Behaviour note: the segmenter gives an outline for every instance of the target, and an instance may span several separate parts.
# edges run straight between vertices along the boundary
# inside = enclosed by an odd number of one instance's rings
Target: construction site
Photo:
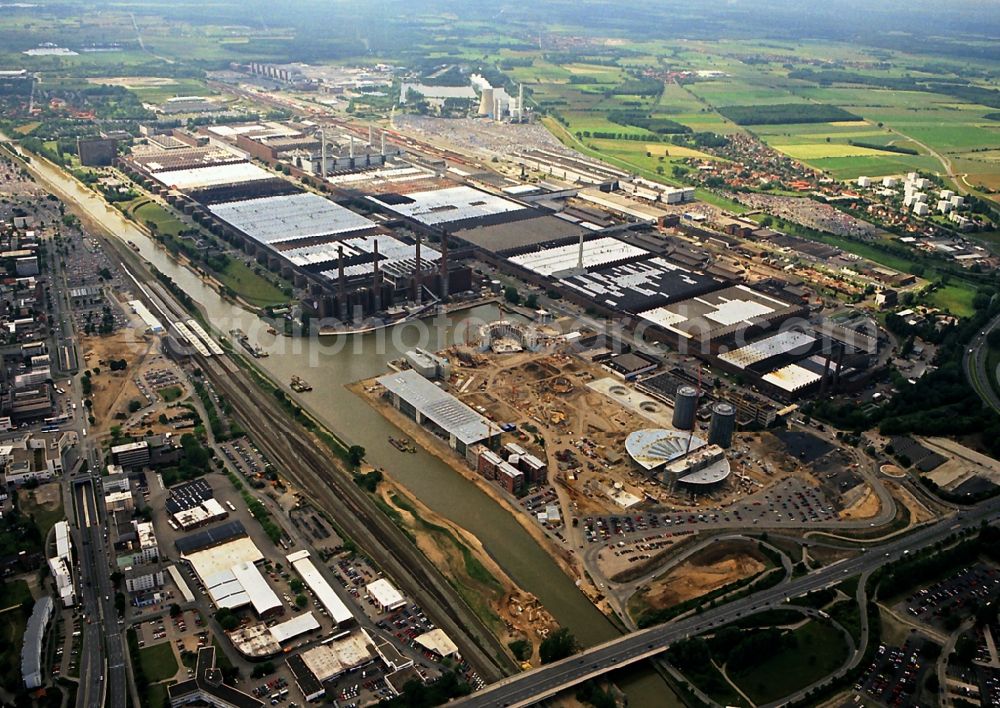
[[[433,355],[422,351],[412,366],[407,360],[394,363],[399,373],[360,383],[355,389],[424,448],[440,447],[448,435],[418,413],[409,415],[425,425],[406,419],[407,401],[386,404],[386,381],[399,376],[439,378],[434,394],[453,398],[452,407],[462,406],[468,416],[479,416],[482,429],[478,439],[441,456],[457,471],[484,484],[494,497],[513,504],[532,489],[551,489],[559,504],[559,519],[545,517],[544,526],[560,528],[566,519],[619,514],[634,511],[698,511],[726,508],[767,491],[783,480],[794,479],[804,488],[821,489],[831,511],[872,504],[860,477],[851,476],[850,460],[824,460],[822,464],[804,458],[771,432],[751,432],[719,431],[719,411],[733,413],[717,403],[707,415],[685,402],[687,421],[680,421],[674,404],[664,398],[656,398],[623,379],[609,365],[592,361],[565,342],[534,351],[515,346],[513,338],[505,337],[500,348],[488,344],[456,346]],[[506,466],[524,469],[524,459],[536,459],[544,465],[545,477],[533,483],[528,477],[512,485],[501,473]],[[843,480],[830,472],[831,466],[843,465]],[[495,459],[493,475],[484,471],[484,462]],[[436,367],[423,365],[433,359],[441,363]]]

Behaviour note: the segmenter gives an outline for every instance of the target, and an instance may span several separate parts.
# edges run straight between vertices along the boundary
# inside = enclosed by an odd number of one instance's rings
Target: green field
[[[927,304],[947,311],[955,315],[963,317],[971,316],[974,312],[973,302],[975,295],[975,290],[969,286],[949,284],[938,288],[928,298]]]
[[[251,304],[258,307],[276,306],[287,303],[289,298],[282,290],[265,277],[257,274],[241,260],[232,258],[227,265],[225,271],[215,274],[216,278],[225,286],[230,288],[242,298]]]
[[[151,223],[155,225],[157,231],[175,238],[182,231],[189,228],[182,222],[163,207],[153,201],[145,201],[132,210],[132,214],[136,220],[145,225]]]
[[[139,652],[143,671],[148,681],[153,684],[173,678],[177,672],[178,668],[172,645],[168,643],[163,643],[141,648]]]
[[[758,705],[782,698],[830,674],[843,664],[847,657],[847,647],[841,632],[829,624],[811,621],[793,632],[797,644],[764,658],[759,662],[738,673],[730,672],[729,677]]]

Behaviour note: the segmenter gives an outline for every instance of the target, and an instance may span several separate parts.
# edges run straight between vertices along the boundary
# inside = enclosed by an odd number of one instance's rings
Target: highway
[[[974,528],[984,521],[991,522],[1000,517],[1000,500],[992,500],[974,509],[962,511],[950,518],[922,528],[910,534],[880,546],[874,546],[860,556],[826,567],[777,586],[760,591],[741,599],[681,620],[635,632],[599,645],[566,659],[500,681],[479,692],[451,703],[464,708],[515,708],[532,705],[575,685],[658,654],[677,641],[698,635],[752,613],[779,605],[792,598],[835,584],[848,577],[869,571],[900,558],[911,551],[929,546],[960,530]]]
[[[994,389],[987,368],[988,349],[987,338],[989,333],[1000,325],[1000,316],[997,316],[982,330],[974,337],[963,354],[963,366],[965,374],[971,385],[986,405],[1000,413],[1000,397]]]

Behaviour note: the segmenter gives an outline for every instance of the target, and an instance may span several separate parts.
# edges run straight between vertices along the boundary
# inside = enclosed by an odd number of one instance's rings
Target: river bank
[[[432,341],[416,328],[403,327],[387,332],[353,336],[346,346],[331,346],[317,338],[294,338],[280,355],[254,361],[274,381],[287,382],[292,375],[304,375],[314,386],[314,392],[292,398],[336,437],[365,447],[370,462],[391,471],[391,476],[432,511],[469,532],[516,584],[539,599],[560,625],[570,628],[584,647],[616,637],[622,630],[595,608],[529,533],[484,491],[437,458],[423,451],[403,457],[387,440],[399,431],[375,410],[358,404],[358,398],[344,385],[385,372],[388,363],[415,345],[437,350],[470,320],[490,321],[499,318],[499,309],[490,305],[451,317],[443,315],[428,324]],[[56,167],[36,162],[29,169],[44,187],[58,196],[92,228],[120,241],[122,246],[134,240],[137,254],[172,279],[219,330],[244,329],[255,345],[268,339],[255,314],[223,298],[199,276],[175,262],[134,224]],[[660,677],[648,669],[631,670],[619,681],[633,705],[679,705],[678,701]]]

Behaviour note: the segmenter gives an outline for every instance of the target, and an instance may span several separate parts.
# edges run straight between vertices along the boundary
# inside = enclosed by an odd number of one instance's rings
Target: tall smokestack
[[[579,238],[577,269],[583,270],[584,266],[584,233],[581,231]]]
[[[416,234],[415,261],[415,266],[414,281],[415,287],[414,300],[416,305],[419,306],[422,300],[422,272],[421,249],[421,235],[418,231]]]
[[[353,134],[349,135],[350,141],[349,156],[352,161],[352,168],[353,166],[353,159],[355,156],[355,140]]]
[[[346,282],[344,266],[344,257],[343,246],[341,243],[338,247],[338,266],[339,302],[340,317],[345,323],[349,312],[349,305],[346,294]]]
[[[517,110],[518,108],[518,120],[523,120],[524,116],[524,104],[523,83],[520,83],[519,86]]]
[[[378,237],[374,237],[373,249],[374,263],[373,280],[374,302],[376,311],[382,310],[381,297],[381,272],[379,266],[379,258]]]
[[[446,299],[448,296],[448,244],[447,235],[442,235],[442,244],[440,266],[441,288],[441,295],[442,299]]]
[[[327,173],[327,145],[325,137],[325,127],[321,127],[320,136],[321,134],[321,150],[320,173],[321,178],[325,178]]]
[[[381,131],[381,154],[383,158],[386,156],[386,135],[385,131]]]

